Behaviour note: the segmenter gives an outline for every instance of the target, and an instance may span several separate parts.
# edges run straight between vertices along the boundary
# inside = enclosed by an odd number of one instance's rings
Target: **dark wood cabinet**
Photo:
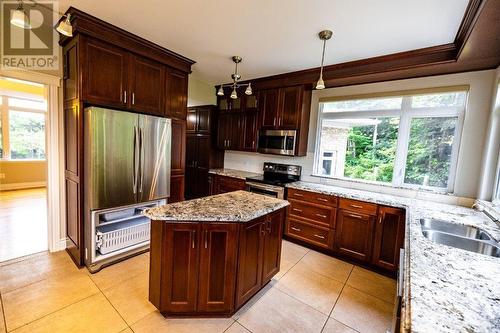
[[[171,175],[170,194],[169,198],[168,199],[168,203],[172,203],[182,201],[186,200],[185,199],[185,177],[184,173],[179,175]]]
[[[210,193],[208,178],[209,169],[223,167],[224,151],[216,149],[215,143],[216,121],[216,111],[214,106],[200,106],[190,108],[189,107],[187,119],[187,126],[189,134],[187,138],[186,169],[186,198],[191,199],[206,196]]]
[[[245,190],[246,186],[245,181],[246,180],[229,177],[217,175],[211,175],[211,190],[210,195],[220,194],[230,192],[241,190]]]
[[[261,117],[261,129],[274,129],[278,127],[278,122],[280,114],[280,89],[270,89],[268,90],[263,90],[259,92],[259,99],[260,97],[259,105],[259,109]]]
[[[281,101],[279,120],[278,124],[280,129],[298,129],[301,115],[301,99],[303,92],[303,86],[296,86],[292,87],[286,87],[281,89]]]
[[[306,95],[304,99],[305,90],[303,86],[290,86],[292,87],[287,87],[264,90],[259,92],[261,99],[259,103],[262,125],[262,129],[291,129],[300,130],[300,125],[302,114],[308,114],[310,110],[305,110],[305,108],[310,107],[310,99]],[[303,106],[303,100],[309,100],[309,104]],[[304,120],[308,121],[308,116],[304,116]]]
[[[187,112],[187,97],[188,81],[188,77],[187,73],[181,72],[177,70],[171,69],[166,70],[166,102],[165,115],[169,117],[181,119],[185,119]]]
[[[137,56],[131,56],[130,82],[129,89],[130,95],[127,102],[129,108],[140,112],[162,116],[164,113],[164,96],[165,92],[163,87],[165,86],[165,66],[145,58]]]
[[[230,112],[226,113],[222,113],[219,115],[218,128],[217,145],[219,149],[233,150],[237,150],[239,149],[242,136],[241,126],[242,122],[242,113],[235,113]]]
[[[379,267],[393,271],[396,271],[398,267],[400,250],[403,246],[405,226],[405,211],[402,209],[384,206],[380,206],[379,208],[377,220],[375,227],[375,231],[373,247],[373,254],[372,263]]]
[[[170,196],[167,202],[176,202],[184,200],[185,192],[185,172],[186,150],[186,123],[184,120],[172,119],[171,130],[172,135],[171,156],[171,173]]]
[[[164,246],[161,251],[165,257],[161,262],[162,278],[160,282],[164,288],[161,294],[162,301],[161,310],[172,313],[187,313],[196,311],[198,291],[199,243],[199,238],[201,226],[196,223],[170,223],[164,225],[163,238]],[[155,221],[151,223],[164,223]]]
[[[200,266],[199,277],[198,306],[196,310],[206,312],[215,312],[230,313],[234,308],[234,295],[236,280],[236,262],[238,250],[238,225],[235,222],[226,224],[201,224],[200,255]]]
[[[124,50],[111,44],[102,42],[98,40],[81,38],[83,39],[84,51],[85,56],[80,59],[85,61],[83,75],[83,90],[82,99],[91,104],[109,106],[119,108],[126,108],[128,99],[127,92],[128,87],[129,61],[129,54]],[[77,63],[70,66],[77,66]],[[73,60],[78,61],[78,59]]]
[[[258,113],[255,109],[255,111],[248,111],[243,114],[243,138],[240,150],[247,151],[256,151],[257,146],[258,130]]]
[[[376,216],[340,209],[337,216],[335,238],[334,246],[336,251],[344,255],[361,261],[368,262],[371,256],[371,250],[373,231],[373,223]]]
[[[262,245],[263,245],[262,256],[262,284],[265,284],[270,281],[273,276],[279,271],[281,254],[281,240],[283,229],[284,209],[267,216],[263,226],[263,233],[264,235]]]

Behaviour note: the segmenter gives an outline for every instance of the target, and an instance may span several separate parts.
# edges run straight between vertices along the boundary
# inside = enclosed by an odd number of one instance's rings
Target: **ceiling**
[[[70,5],[196,61],[193,67],[193,75],[200,80],[213,84],[229,81],[234,66],[230,59],[231,55],[240,55],[244,59],[239,69],[244,79],[248,79],[316,67],[320,65],[322,45],[316,34],[322,29],[334,30],[334,35],[327,45],[324,65],[328,65],[453,42],[469,0],[309,0],[256,0],[246,1],[214,0],[184,0],[180,1],[166,0],[60,0],[60,10],[65,11]]]

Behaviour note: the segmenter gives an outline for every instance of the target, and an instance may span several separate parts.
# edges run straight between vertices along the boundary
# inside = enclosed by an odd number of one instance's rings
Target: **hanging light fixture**
[[[325,88],[325,86],[323,78],[323,73],[324,57],[325,53],[326,41],[330,39],[332,37],[333,33],[332,31],[328,30],[324,30],[320,32],[319,32],[318,36],[323,42],[322,57],[321,61],[320,74],[319,78],[316,84],[316,89],[320,90]]]
[[[238,98],[237,92],[237,88],[246,86],[245,94],[248,95],[252,95],[253,91],[252,93],[251,83],[249,83],[243,84],[238,82],[241,80],[241,75],[238,74],[238,65],[242,60],[243,59],[239,56],[234,56],[233,55],[232,60],[235,64],[235,70],[233,74],[231,74],[231,77],[233,81],[233,83],[229,84],[221,84],[217,92],[218,97],[219,96],[224,96],[224,87],[232,87],[232,91],[230,96],[233,100]]]
[[[71,23],[71,14],[69,13],[65,15],[65,18],[61,19],[56,26],[56,31],[65,36],[72,37],[73,37],[73,27]]]
[[[24,13],[23,3],[22,1],[18,1],[18,7],[13,11],[11,16],[10,23],[15,26],[18,27],[25,29],[31,29],[31,27],[29,19],[25,12]]]

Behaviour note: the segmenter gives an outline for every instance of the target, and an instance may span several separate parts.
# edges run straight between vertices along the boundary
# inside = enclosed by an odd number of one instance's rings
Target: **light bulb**
[[[218,90],[217,93],[218,96],[224,96],[224,93],[223,86],[221,85]]]
[[[25,29],[31,29],[31,26],[28,18],[23,9],[22,3],[20,3],[16,10],[12,12],[10,23],[15,26]]]
[[[237,95],[236,89],[234,87],[230,96],[232,99],[237,99],[238,96]]]
[[[249,83],[245,91],[245,94],[248,95],[252,95],[252,92],[251,83]]]
[[[316,89],[319,90],[324,89],[325,87],[325,86],[322,75],[320,75],[320,77],[316,84]]]
[[[60,21],[57,26],[56,29],[59,33],[65,36],[72,37],[73,35],[73,28],[71,23],[70,18],[71,15],[68,12],[65,19]]]

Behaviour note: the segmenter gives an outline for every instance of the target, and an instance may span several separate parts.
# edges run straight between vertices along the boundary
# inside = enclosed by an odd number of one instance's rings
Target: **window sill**
[[[47,162],[47,160],[45,159],[0,159],[0,162],[3,163],[32,163],[43,162]]]
[[[391,184],[386,183],[377,181],[363,180],[359,179],[336,177],[327,176],[323,175],[313,174],[311,176],[319,179],[329,181],[327,180],[335,181],[348,182],[358,184],[364,184],[374,186],[378,186],[390,189],[408,190],[412,190],[418,192],[433,193],[431,194],[449,195],[451,196],[455,194],[449,192],[445,189],[416,186],[409,185],[405,186],[394,186]]]

